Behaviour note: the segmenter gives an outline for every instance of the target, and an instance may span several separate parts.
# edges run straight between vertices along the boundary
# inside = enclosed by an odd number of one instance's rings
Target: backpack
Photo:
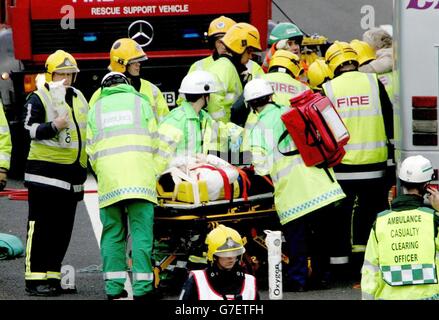
[[[310,89],[291,99],[290,98],[291,109],[283,114],[281,118],[285,125],[286,129],[279,139],[278,144],[289,134],[297,147],[297,150],[286,152],[279,151],[285,156],[300,154],[306,166],[316,166],[320,168],[328,168],[339,164],[346,153],[343,146],[346,145],[350,137],[348,130],[331,102],[329,98],[318,93],[313,93]]]

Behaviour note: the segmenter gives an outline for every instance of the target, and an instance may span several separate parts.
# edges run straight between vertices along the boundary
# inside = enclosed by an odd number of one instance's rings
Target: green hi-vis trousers
[[[127,215],[132,242],[132,260],[133,294],[136,296],[141,296],[153,290],[153,269],[151,259],[153,240],[153,225],[154,211],[153,204],[145,200],[135,199],[131,200],[124,200],[110,206],[100,209],[100,217],[103,227],[101,239],[101,254],[103,261],[103,269],[105,284],[105,288],[107,295],[115,295],[120,294],[123,290],[127,275],[126,246],[127,248],[127,232],[125,224],[125,218]]]

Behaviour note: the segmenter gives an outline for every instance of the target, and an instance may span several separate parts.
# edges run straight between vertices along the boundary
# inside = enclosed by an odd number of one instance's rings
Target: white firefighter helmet
[[[432,165],[430,161],[426,158],[420,155],[412,156],[405,159],[401,164],[398,177],[403,181],[411,183],[424,183],[432,180],[434,173]]]
[[[270,84],[267,80],[258,78],[259,79],[254,79],[250,81],[245,85],[244,92],[244,100],[247,102],[260,98],[271,95],[274,93],[272,88]]]
[[[198,70],[190,73],[185,76],[182,81],[179,90],[180,93],[187,94],[205,94],[212,93],[217,91],[215,81],[213,75],[206,71]]]

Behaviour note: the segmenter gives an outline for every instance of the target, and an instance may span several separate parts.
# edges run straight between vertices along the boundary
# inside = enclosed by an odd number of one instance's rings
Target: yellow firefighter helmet
[[[139,44],[135,40],[128,38],[122,38],[115,41],[112,46],[110,53],[110,61],[109,70],[112,71],[124,73],[126,70],[126,66],[131,63],[147,60],[147,56]]]
[[[321,90],[321,85],[325,82],[333,78],[333,74],[329,67],[325,62],[323,59],[317,59],[309,66],[307,74],[308,80],[308,82],[310,86],[313,90]]]
[[[79,69],[76,61],[72,55],[62,50],[58,50],[51,54],[47,59],[45,63],[45,82],[52,82],[52,77],[54,72],[63,73],[78,73]]]
[[[245,252],[244,244],[243,240],[240,235],[237,231],[233,229],[220,224],[207,235],[205,243],[207,244],[208,248],[207,256],[207,260],[213,262],[213,255],[220,257],[235,257],[241,255]]]
[[[339,68],[344,65],[350,63],[358,66],[358,56],[355,50],[346,42],[336,41],[326,50],[325,58],[326,62],[333,73],[336,74]]]
[[[207,34],[208,37],[211,37],[217,35],[225,34],[232,26],[236,24],[236,23],[237,22],[232,19],[225,16],[221,16],[211,21],[209,26]]]
[[[259,32],[253,25],[246,23],[237,23],[230,28],[225,34],[222,40],[226,47],[232,51],[237,54],[242,54],[246,49],[250,47],[256,50],[261,51],[260,37]]]
[[[287,69],[294,77],[298,77],[299,75],[303,73],[303,69],[300,63],[300,58],[295,54],[287,50],[276,50],[272,57],[269,64],[269,71],[273,67],[283,67]]]
[[[351,47],[357,52],[359,66],[360,66],[376,59],[376,54],[374,50],[367,42],[358,40],[359,39],[355,39],[350,42]]]

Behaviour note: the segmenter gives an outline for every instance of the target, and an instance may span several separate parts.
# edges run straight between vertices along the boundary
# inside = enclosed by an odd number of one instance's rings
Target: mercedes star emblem
[[[130,24],[128,28],[128,37],[129,37],[137,42],[142,48],[149,45],[152,41],[154,36],[154,31],[152,25],[146,21],[142,20],[137,20]]]

